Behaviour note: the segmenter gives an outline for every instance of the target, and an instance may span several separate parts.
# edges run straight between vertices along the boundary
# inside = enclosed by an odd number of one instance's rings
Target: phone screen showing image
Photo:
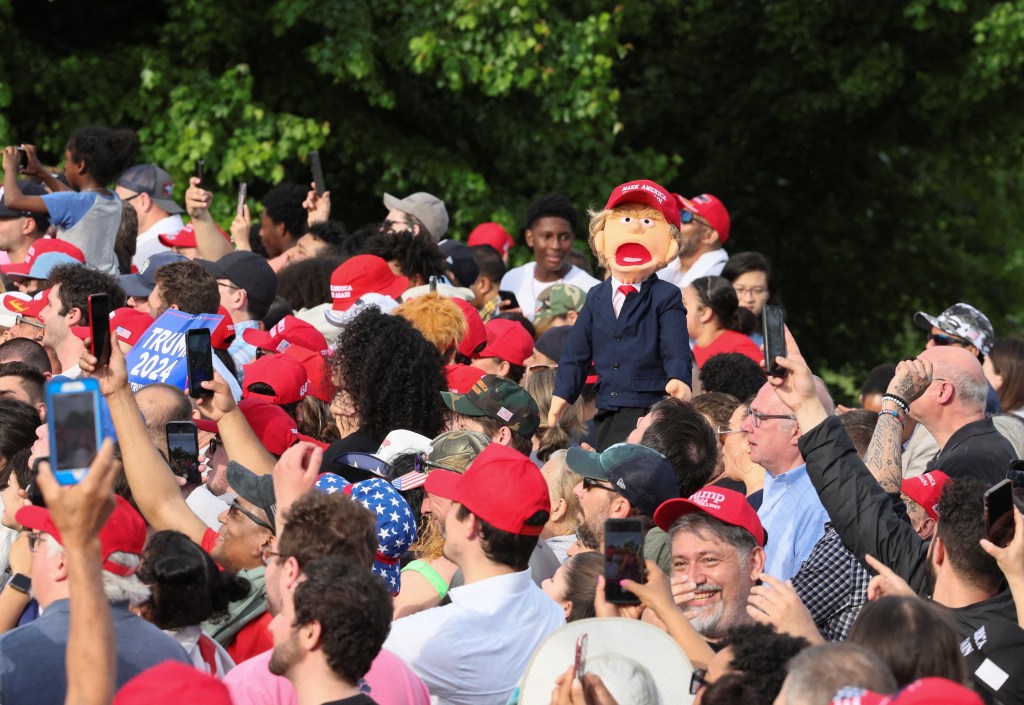
[[[98,384],[93,380],[58,380],[49,383],[47,391],[48,417],[48,431],[50,439],[50,462],[57,480],[62,484],[73,484],[83,479],[98,451],[100,440],[98,421]]]
[[[765,305],[762,310],[763,333],[764,339],[765,366],[767,374],[774,376],[784,376],[786,370],[778,366],[775,361],[776,357],[787,357],[784,329],[784,311],[777,306]]]
[[[185,479],[188,484],[202,484],[202,479],[200,471],[199,452],[196,428],[193,422],[169,422],[167,428],[168,461],[174,474]]]
[[[645,582],[645,573],[643,551],[643,534],[641,519],[608,519],[605,525],[605,592],[607,601],[617,604],[639,604],[639,598],[621,587],[620,581],[627,579],[641,583]]]
[[[194,398],[209,398],[213,393],[203,388],[200,383],[213,381],[212,348],[211,344],[210,331],[204,328],[186,331],[186,351],[188,370],[188,378],[189,394]]]

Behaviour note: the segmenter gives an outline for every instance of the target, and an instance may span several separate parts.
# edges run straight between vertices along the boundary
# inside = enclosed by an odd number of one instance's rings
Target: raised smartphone
[[[213,381],[213,369],[211,340],[209,328],[191,329],[186,332],[186,355],[189,395],[196,399],[204,399],[212,397],[212,392],[202,387],[201,382]]]
[[[167,423],[166,434],[169,463],[172,470],[177,476],[185,478],[186,483],[196,485],[203,483],[200,470],[199,451],[196,424],[191,421],[173,421]]]
[[[1013,539],[1014,532],[1013,503],[1012,485],[1009,478],[1001,481],[986,491],[983,497],[984,509],[985,530],[986,538],[997,546],[1004,547]]]
[[[605,523],[605,595],[607,602],[615,604],[639,604],[640,600],[632,593],[621,588],[620,580],[629,579],[639,583],[646,583],[646,573],[643,552],[643,526],[641,518],[626,518],[624,519],[608,519]]]
[[[776,363],[776,357],[787,357],[787,350],[784,329],[784,312],[779,306],[765,305],[762,310],[765,364],[766,373],[773,376],[785,376],[786,370]]]
[[[58,483],[66,485],[76,484],[83,479],[96,455],[101,444],[100,411],[99,407],[100,393],[96,379],[84,378],[75,380],[58,379],[47,382],[46,393],[51,466]]]
[[[109,364],[111,352],[110,311],[109,296],[103,292],[88,296],[89,318],[90,322],[91,352],[97,359],[97,365],[102,366]]]
[[[318,151],[310,151],[309,157],[311,172],[314,183],[315,191],[317,196],[322,196],[326,189],[324,177],[320,157]]]

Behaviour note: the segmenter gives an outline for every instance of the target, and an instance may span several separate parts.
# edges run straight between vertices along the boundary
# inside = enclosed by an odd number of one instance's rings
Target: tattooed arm
[[[882,413],[879,417],[871,442],[864,456],[864,462],[881,487],[888,493],[899,493],[902,479],[902,466],[901,461],[903,424],[889,413]],[[900,362],[896,369],[896,373],[887,389],[887,393],[897,396],[909,404],[926,391],[932,380],[932,365],[929,360],[919,359]],[[905,417],[905,412],[892,400],[884,400],[882,408],[886,411],[895,411]]]

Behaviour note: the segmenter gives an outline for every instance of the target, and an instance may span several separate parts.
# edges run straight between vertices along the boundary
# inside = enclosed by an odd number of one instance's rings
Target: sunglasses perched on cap
[[[937,346],[948,346],[952,345],[959,346],[966,346],[973,345],[972,341],[957,337],[939,333],[929,333],[926,339],[932,342]]]
[[[461,474],[460,470],[438,463],[429,460],[426,454],[418,453],[413,456],[413,472],[429,473],[430,469],[441,469],[453,472],[458,472]]]

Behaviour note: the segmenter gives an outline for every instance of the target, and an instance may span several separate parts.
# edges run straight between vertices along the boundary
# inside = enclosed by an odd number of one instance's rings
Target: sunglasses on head
[[[425,454],[419,454],[419,453],[413,456],[413,470],[416,472],[429,473],[430,469],[441,469],[461,473],[461,471],[451,467],[430,461]]]

